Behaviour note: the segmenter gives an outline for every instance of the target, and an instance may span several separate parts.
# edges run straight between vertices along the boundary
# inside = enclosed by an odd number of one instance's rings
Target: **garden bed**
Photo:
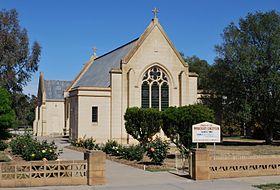
[[[4,150],[3,153],[6,157],[8,157],[9,160],[7,161],[26,161],[19,155],[14,155],[12,152],[10,148],[8,148]]]
[[[4,151],[0,151],[0,162],[6,162],[11,161],[10,157],[8,156],[7,155]]]
[[[175,167],[176,163],[175,156],[167,156],[169,157],[165,159],[162,165],[156,165],[152,162],[150,160],[147,156],[144,156],[143,160],[139,161],[132,161],[120,158],[121,157],[109,155],[107,153],[106,157],[109,161],[110,160],[136,168],[143,169],[145,168],[145,170],[154,172],[157,171],[172,171],[176,170]],[[67,146],[63,148],[66,148],[81,152],[86,152],[87,150],[87,149],[80,147],[71,146]],[[178,161],[178,166],[182,165],[180,164],[181,160],[179,158]]]

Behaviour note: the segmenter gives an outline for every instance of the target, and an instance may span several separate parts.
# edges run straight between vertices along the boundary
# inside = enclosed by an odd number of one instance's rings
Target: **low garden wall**
[[[196,180],[213,179],[223,178],[240,177],[261,176],[276,175],[280,175],[280,158],[267,156],[261,156],[253,158],[247,157],[249,158],[231,158],[223,159],[215,158],[217,159],[210,158],[208,150],[203,149],[192,150],[192,168],[193,168],[191,177]]]
[[[272,158],[261,157],[257,158],[234,159],[228,160],[229,159],[222,160],[211,160],[209,166],[210,179],[224,178],[233,177],[237,177],[258,176],[279,175],[280,175],[280,158]]]
[[[103,152],[96,151],[85,153],[85,160],[46,161],[40,161],[18,162],[0,163],[0,187],[23,187],[40,186],[63,185],[96,185],[105,184],[105,155]]]

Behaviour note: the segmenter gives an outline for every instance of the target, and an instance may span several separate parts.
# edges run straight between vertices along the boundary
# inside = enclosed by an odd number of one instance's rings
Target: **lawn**
[[[244,157],[248,156],[265,156],[267,155],[275,157],[280,157],[280,152],[279,143],[275,143],[275,145],[266,145],[265,146],[264,141],[260,140],[248,139],[228,138],[224,138],[222,144],[217,144],[216,147],[216,157],[230,157],[235,156],[240,157],[240,156]],[[207,149],[212,152],[214,152],[214,148],[213,144],[207,145]]]
[[[263,190],[273,190],[280,189],[280,183],[276,184],[274,183],[270,183],[272,184],[263,184],[259,185],[255,185],[253,186]]]

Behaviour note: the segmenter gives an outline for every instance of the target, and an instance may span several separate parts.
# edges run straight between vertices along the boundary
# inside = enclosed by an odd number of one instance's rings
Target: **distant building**
[[[38,92],[37,96],[38,100],[37,106],[35,112],[35,120],[33,123],[33,130],[34,134],[39,136],[54,135],[62,135],[64,132],[65,121],[64,112],[65,111],[64,104],[64,94],[63,94],[66,89],[71,83],[71,81],[48,80],[44,80],[44,74],[40,73]]]
[[[56,128],[47,126],[55,117],[48,117],[42,120],[38,119],[40,112],[36,118],[37,125],[34,132],[38,135],[48,135],[52,133],[59,133],[62,131],[69,131],[70,138],[87,137],[94,137],[98,142],[102,142],[113,139],[126,144],[130,139],[126,132],[124,122],[124,115],[128,107],[142,107],[146,108],[151,107],[161,109],[171,106],[180,106],[197,103],[197,74],[189,72],[188,64],[183,59],[172,43],[163,29],[155,15],[151,22],[142,35],[138,38],[118,48],[99,57],[94,54],[90,61],[86,64],[79,74],[71,83],[65,91],[64,96],[64,101],[61,96],[59,107],[59,111],[51,113],[57,113],[57,117],[59,124]],[[42,90],[38,90],[38,99],[42,99],[40,94]],[[47,104],[43,108],[48,111],[48,104]],[[38,111],[42,105],[39,100]],[[53,107],[59,103],[49,105]],[[45,130],[44,121],[47,123]],[[39,84],[39,89],[43,88]],[[61,90],[60,95],[64,95]]]

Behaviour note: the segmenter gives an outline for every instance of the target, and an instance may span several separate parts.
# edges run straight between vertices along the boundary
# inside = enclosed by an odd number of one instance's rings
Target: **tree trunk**
[[[266,144],[271,145],[273,141],[273,127],[271,126],[267,126],[264,131],[265,133],[265,140]]]

